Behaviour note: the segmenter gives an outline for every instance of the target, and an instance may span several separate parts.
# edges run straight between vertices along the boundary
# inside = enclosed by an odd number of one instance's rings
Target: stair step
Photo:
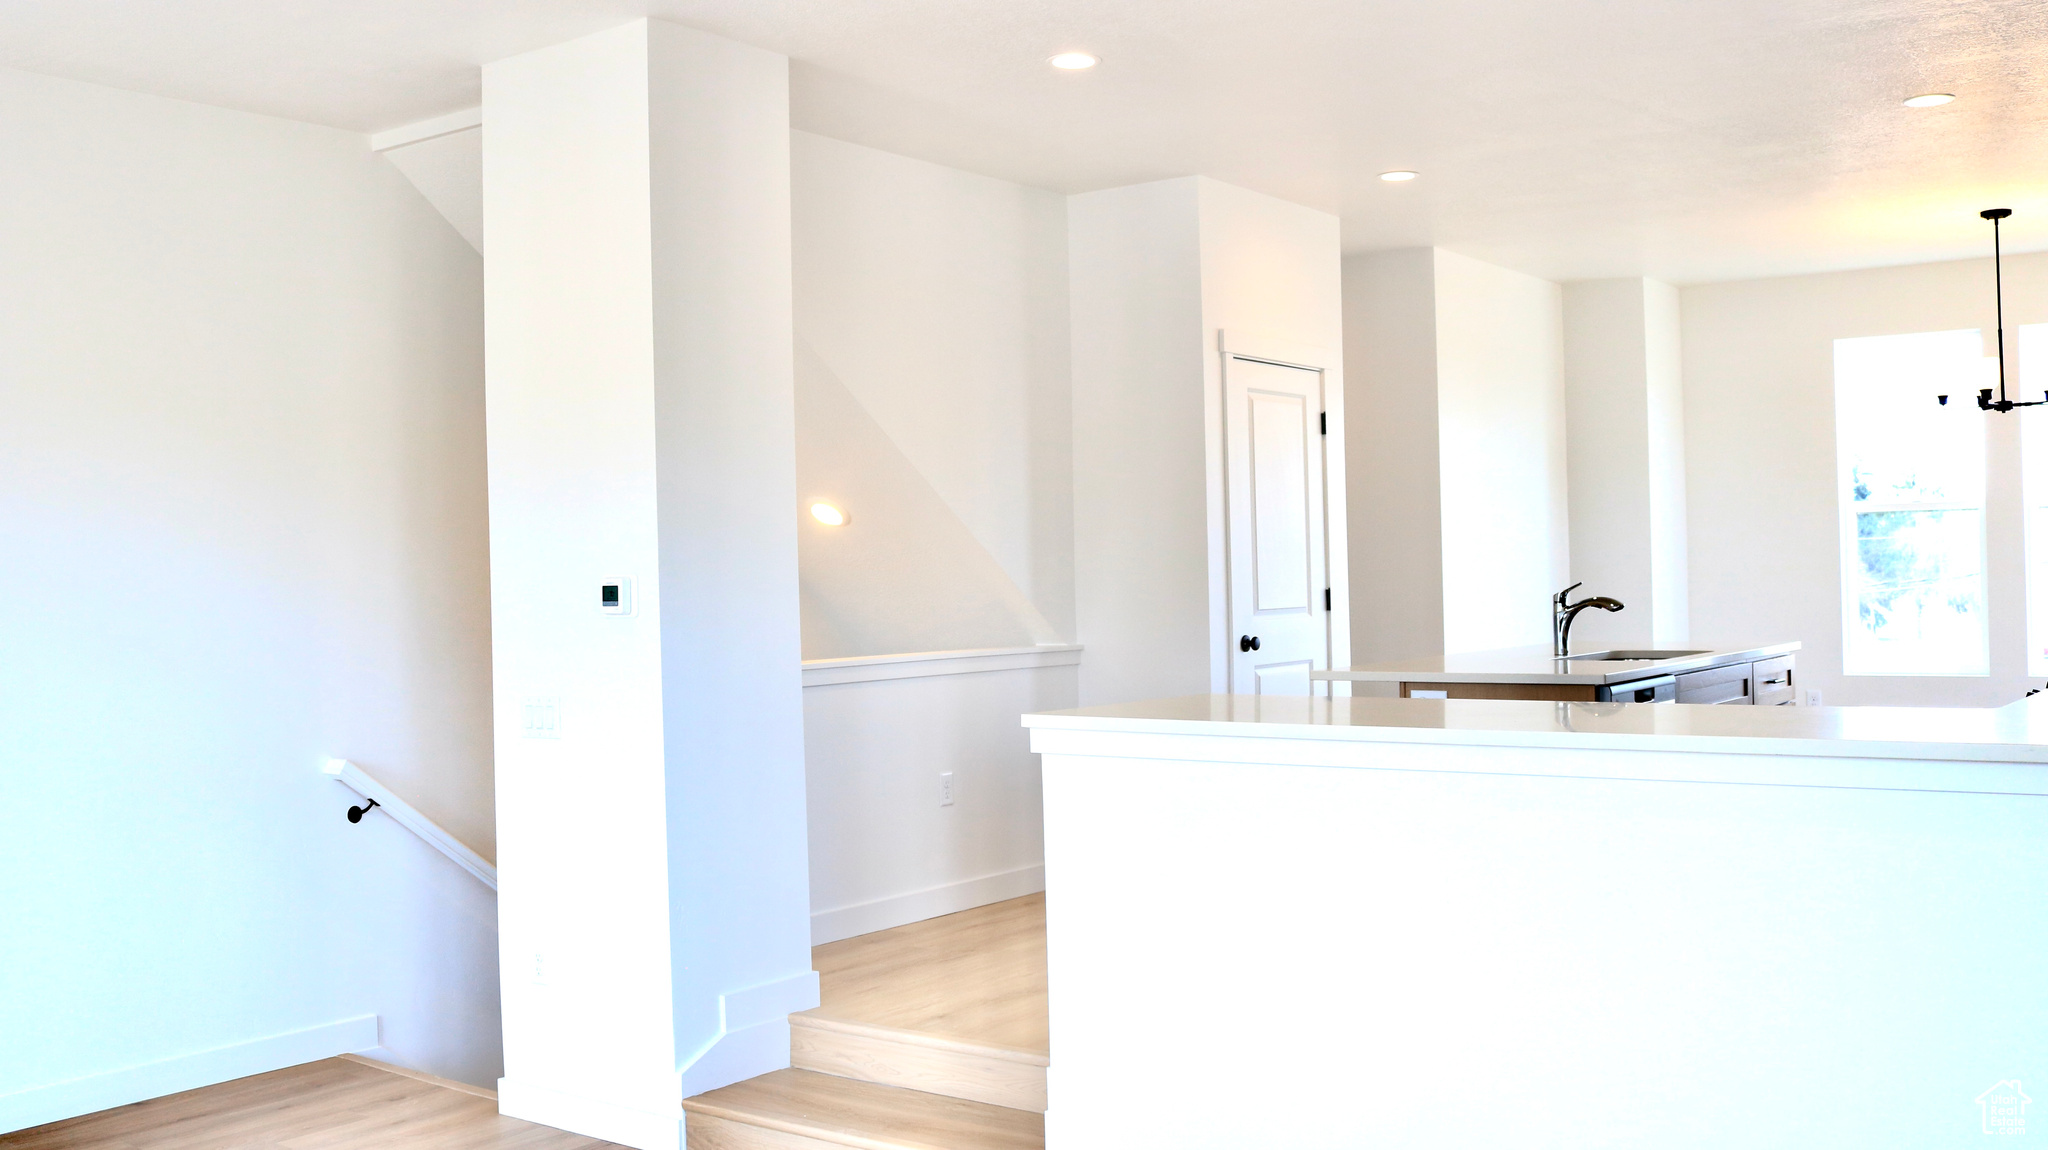
[[[1045,1111],[1047,1054],[810,1013],[790,1015],[793,1067],[1038,1113]]]
[[[865,1150],[1044,1150],[1043,1114],[797,1069],[776,1071],[684,1100],[688,1150],[821,1150],[826,1147],[856,1147]]]

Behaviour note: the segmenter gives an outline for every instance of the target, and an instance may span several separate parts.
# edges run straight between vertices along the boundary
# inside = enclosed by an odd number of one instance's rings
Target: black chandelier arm
[[[1998,208],[1982,211],[1979,217],[1991,220],[1994,228],[1994,281],[1999,374],[1999,411],[2009,411],[2014,406],[2030,406],[2034,404],[2013,404],[2006,398],[2006,369],[2002,306],[2002,278],[2001,221],[2012,214],[2009,208]]]
[[[1992,389],[1980,389],[1977,395],[1977,405],[1980,410],[2005,413],[2024,407],[2048,405],[2048,392],[2044,392],[2044,399],[2037,401],[2012,401],[2007,396],[2006,344],[2003,325],[2001,221],[2013,214],[2010,208],[1996,208],[1980,211],[1980,218],[1991,221],[1994,229],[1994,288],[1996,317],[1998,374],[1997,401],[1991,399]],[[1949,395],[1937,395],[1938,405],[1948,405]]]

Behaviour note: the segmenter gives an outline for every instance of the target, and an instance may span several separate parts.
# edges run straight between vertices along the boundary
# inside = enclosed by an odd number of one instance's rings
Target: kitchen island
[[[2048,700],[1989,710],[1700,706],[1394,699],[1205,696],[1025,716],[1044,766],[1052,1052],[1047,1147],[1705,1147],[1958,1146],[1982,1139],[1979,1097],[1998,1084],[2048,1079]]]
[[[1560,658],[1541,646],[1444,655],[1310,672],[1312,681],[1395,684],[1399,697],[1568,701],[1666,702],[1778,706],[1796,703],[1794,653],[1802,647],[1798,642],[1711,646],[1691,643],[1683,650],[1595,650]]]

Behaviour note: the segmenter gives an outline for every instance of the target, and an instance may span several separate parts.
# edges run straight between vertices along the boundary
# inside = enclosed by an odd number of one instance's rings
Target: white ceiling
[[[2048,249],[2048,10],[2037,0],[968,0],[9,0],[0,6],[0,64],[369,132],[476,104],[479,64],[650,13],[790,54],[798,127],[1065,192],[1198,172],[1341,214],[1348,251],[1431,244],[1559,280],[1640,273],[1689,282],[1982,255],[1988,240],[1976,209],[2010,205],[2012,250]],[[1072,47],[1104,57],[1092,73],[1055,73],[1043,58]],[[1915,112],[1898,101],[1927,89],[1958,92],[1956,104]],[[1375,174],[1398,166],[1424,173],[1408,185],[1382,184]]]

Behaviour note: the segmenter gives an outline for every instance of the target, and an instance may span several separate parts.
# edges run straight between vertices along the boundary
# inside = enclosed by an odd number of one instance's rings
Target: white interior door
[[[1310,670],[1327,668],[1329,652],[1324,510],[1323,376],[1320,371],[1231,356],[1225,356],[1225,415],[1231,691],[1238,694],[1311,694]]]

